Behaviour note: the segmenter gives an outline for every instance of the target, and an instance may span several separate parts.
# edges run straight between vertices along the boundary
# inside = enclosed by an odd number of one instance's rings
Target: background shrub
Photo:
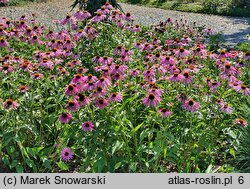
[[[78,6],[79,9],[81,10],[85,9],[86,10],[90,13],[92,14],[90,15],[94,15],[97,10],[103,5],[107,2],[109,2],[114,8],[118,8],[118,9],[122,10],[120,6],[119,5],[116,0],[75,0],[72,6],[72,10],[73,9]]]

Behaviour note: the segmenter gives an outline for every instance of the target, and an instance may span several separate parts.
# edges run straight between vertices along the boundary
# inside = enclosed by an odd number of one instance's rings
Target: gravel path
[[[225,40],[228,45],[233,45],[243,41],[248,41],[246,35],[250,33],[250,18],[241,18],[220,16],[210,15],[206,15],[194,13],[189,13],[153,8],[149,8],[141,6],[132,5],[121,3],[120,4],[125,12],[130,12],[136,17],[136,22],[141,24],[148,25],[161,22],[165,20],[169,17],[173,19],[184,19],[191,23],[196,22],[197,25],[201,26],[205,25],[207,27],[212,28],[217,31],[223,33]],[[25,14],[27,15],[31,15],[31,13],[36,13],[38,21],[48,26],[53,26],[52,20],[63,19],[67,13],[70,12],[70,6],[73,2],[73,0],[50,0],[49,2],[36,4],[37,3],[31,3],[23,7],[0,7],[0,17],[7,17],[13,19]]]

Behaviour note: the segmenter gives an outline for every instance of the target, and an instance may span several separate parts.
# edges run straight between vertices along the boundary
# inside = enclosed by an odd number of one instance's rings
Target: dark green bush
[[[107,2],[109,2],[112,6],[121,10],[121,7],[119,5],[116,0],[75,0],[72,6],[72,10],[73,9],[78,6],[79,9],[81,10],[85,9],[86,10],[90,13],[92,14],[90,15],[94,15],[97,10],[103,5]]]

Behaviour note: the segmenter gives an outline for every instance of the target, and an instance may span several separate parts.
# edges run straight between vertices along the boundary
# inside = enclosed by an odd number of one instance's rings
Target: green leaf
[[[134,132],[138,131],[141,127],[142,125],[143,127],[144,122],[140,124],[133,129],[132,132]]]
[[[210,164],[206,170],[205,173],[212,173],[212,165]]]
[[[61,161],[59,162],[57,162],[58,167],[63,170],[68,170],[69,168],[69,166],[63,162]]]
[[[18,162],[17,160],[13,160],[11,164],[10,163],[10,167],[11,169],[17,166]]]
[[[52,170],[51,161],[46,158],[43,158],[43,163],[44,167],[45,167],[50,170]]]
[[[8,155],[4,155],[2,158],[2,160],[5,165],[9,165],[10,164],[9,157]]]
[[[235,133],[231,130],[228,132],[228,135],[232,137],[234,139],[238,138],[237,137]]]
[[[37,172],[37,167],[34,162],[33,160],[27,159],[25,161],[28,166],[33,169],[34,172]]]
[[[23,146],[20,141],[17,141],[18,144],[23,156],[29,159],[30,159],[28,154],[26,150]]]
[[[131,170],[131,171],[135,172],[138,164],[137,162],[134,162],[130,163],[129,167]]]
[[[167,154],[167,148],[164,148],[163,151],[163,157],[166,158]]]
[[[119,162],[115,164],[115,169],[117,169],[121,167],[122,163],[123,162]]]
[[[230,153],[235,159],[235,151],[232,147],[229,152],[230,152]]]
[[[23,171],[24,171],[22,166],[21,165],[17,165],[16,168],[16,172],[19,173],[23,173]]]
[[[97,155],[96,160],[94,164],[94,168],[95,172],[98,172],[99,173],[103,171],[103,169],[107,164],[107,160],[104,153],[103,152],[99,152]]]
[[[119,141],[116,141],[115,145],[112,147],[112,155],[116,152],[117,148],[119,150],[122,146],[124,144]]]

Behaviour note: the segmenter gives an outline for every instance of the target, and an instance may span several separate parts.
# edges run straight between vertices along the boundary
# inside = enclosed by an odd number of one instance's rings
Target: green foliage
[[[80,30],[76,31],[66,24],[64,29],[60,32],[53,31],[57,34],[64,32],[74,45],[70,51],[78,56],[76,58],[70,55],[59,55],[55,58],[50,58],[53,62],[53,68],[41,67],[40,60],[34,59],[34,53],[41,52],[45,55],[52,54],[53,48],[49,47],[53,40],[46,36],[51,32],[44,30],[40,35],[40,39],[45,43],[32,43],[13,36],[7,39],[11,48],[0,48],[1,63],[0,78],[0,151],[1,167],[17,172],[116,172],[234,172],[234,166],[231,162],[238,158],[238,148],[244,128],[234,123],[235,119],[241,117],[245,119],[249,117],[247,108],[238,103],[246,104],[249,100],[249,96],[244,96],[229,87],[226,80],[220,78],[220,69],[216,64],[214,58],[210,58],[211,53],[219,54],[216,48],[211,45],[218,41],[219,36],[213,36],[209,44],[209,38],[202,27],[193,29],[184,23],[177,26],[173,23],[155,27],[138,26],[142,29],[136,32],[129,31],[132,23],[128,21],[124,27],[117,27],[117,23],[107,19],[102,22],[95,23],[88,19],[78,23]],[[85,90],[81,92],[91,98],[91,103],[80,108],[75,112],[71,112],[72,118],[69,123],[62,123],[58,118],[61,113],[66,111],[66,103],[74,97],[65,94],[66,87],[72,80],[80,67],[87,70],[83,75],[93,74],[99,78],[102,74],[95,71],[97,64],[92,62],[95,56],[106,57],[112,57],[114,65],[126,65],[128,69],[123,79],[116,81],[110,76],[112,85],[108,88],[106,98],[112,93],[118,91],[122,93],[123,98],[121,102],[109,102],[109,106],[104,109],[98,108],[95,104],[95,98],[91,96],[94,92]],[[133,45],[137,42],[152,44],[155,38],[159,38],[159,45],[152,45],[154,49],[150,53],[155,56],[159,53],[170,53],[178,62],[179,69],[186,70],[190,65],[185,61],[189,58],[195,60],[194,66],[199,71],[192,73],[193,82],[188,84],[177,82],[171,82],[167,79],[162,79],[159,67],[161,60],[150,61],[144,58],[150,54],[145,50],[140,50]],[[142,88],[141,83],[145,81],[142,73],[153,66],[157,68],[156,75],[157,88],[163,91],[161,104],[155,107],[146,107],[142,102],[152,82],[147,84],[148,89]],[[196,112],[190,112],[183,109],[181,100],[176,100],[179,94],[194,98],[202,107]],[[179,46],[173,42],[188,36],[191,41],[184,47],[192,54],[188,57],[179,57],[169,49],[179,50]],[[130,56],[134,59],[126,63],[122,62],[119,55],[114,54],[114,50],[119,45],[134,52]],[[21,63],[13,61],[14,70],[6,74],[2,68],[2,63],[8,56],[22,58]],[[231,115],[221,111],[217,102],[221,98],[235,108]],[[96,29],[98,35],[93,38],[88,38],[87,32],[82,38],[77,39],[78,32],[87,28]],[[245,60],[246,68],[241,68],[241,73],[237,78],[244,82],[249,81],[249,61]],[[68,146],[74,153],[72,161],[62,161],[61,152]],[[221,82],[221,86],[215,91],[210,90],[206,80],[207,76]],[[209,48],[204,57],[195,54],[198,44],[203,45],[206,41]],[[21,105],[16,109],[9,110],[3,102],[10,97]],[[84,121],[92,121],[95,129],[90,132],[85,132],[80,128]],[[172,113],[169,117],[162,118],[157,110],[162,107],[167,107]],[[29,61],[32,66],[27,72],[19,67],[25,60]],[[43,73],[43,78],[35,80],[30,75],[38,72]],[[141,73],[136,77],[131,77],[130,71],[137,68]],[[22,93],[18,89],[22,85],[27,85],[31,89]],[[238,62],[238,60],[229,57],[227,61]],[[74,65],[70,64],[75,59],[80,63]],[[172,44],[166,44],[169,39],[173,40]],[[162,75],[167,76],[172,75],[167,72]],[[66,71],[60,75],[62,69]],[[159,46],[165,49],[158,50]],[[187,27],[193,31],[188,32]]]
[[[210,14],[216,14],[220,15],[233,16],[250,17],[250,14],[249,7],[246,7],[248,1],[244,0],[239,0],[241,1],[235,0],[170,0],[119,0],[122,2],[126,2],[134,4],[138,4],[145,5],[167,9],[182,11],[187,12],[203,13]]]
[[[79,6],[78,7],[80,10],[84,10],[83,9],[88,11],[88,12],[92,14],[90,15],[95,15],[95,12],[99,9],[100,9],[102,5],[103,5],[107,2],[109,2],[113,7],[118,9],[122,11],[121,7],[119,5],[116,0],[75,0],[71,7],[72,7],[72,11],[75,7]]]
[[[239,150],[237,153],[237,157],[236,161],[237,163],[237,167],[240,171],[241,172],[246,173],[250,173],[250,129],[249,125],[248,125],[246,129],[244,129],[243,136],[241,137],[240,142]],[[241,109],[246,113],[246,117],[249,123],[250,119],[250,100],[249,100],[243,105],[242,105]]]
[[[244,52],[249,52],[250,48],[250,42],[242,42],[244,43],[240,43],[236,45],[236,49]]]

